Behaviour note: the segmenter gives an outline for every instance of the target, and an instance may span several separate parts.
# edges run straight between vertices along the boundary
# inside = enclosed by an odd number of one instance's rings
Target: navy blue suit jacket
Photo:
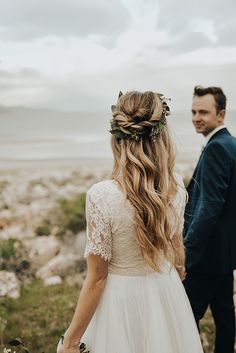
[[[186,268],[188,273],[222,274],[231,272],[236,266],[236,138],[230,135],[227,129],[223,128],[214,134],[207,144],[200,157],[192,178],[187,189],[189,197],[186,207],[185,214],[184,242],[186,249]]]

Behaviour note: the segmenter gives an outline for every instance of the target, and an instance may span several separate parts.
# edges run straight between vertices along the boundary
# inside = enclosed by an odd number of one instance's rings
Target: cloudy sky
[[[176,110],[189,110],[193,86],[197,84],[210,85],[222,85],[229,99],[229,109],[236,110],[235,94],[236,90],[236,0],[228,0],[107,0],[0,0],[0,105],[5,106],[46,107],[68,110],[104,111],[113,102],[120,90],[126,91],[131,89],[160,91],[172,98],[172,104]]]

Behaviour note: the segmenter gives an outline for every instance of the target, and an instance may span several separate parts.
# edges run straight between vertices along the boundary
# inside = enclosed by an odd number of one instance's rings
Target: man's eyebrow
[[[196,109],[191,109],[191,112],[197,112],[195,111],[202,112],[209,112],[209,110],[205,109],[198,109],[200,110]]]

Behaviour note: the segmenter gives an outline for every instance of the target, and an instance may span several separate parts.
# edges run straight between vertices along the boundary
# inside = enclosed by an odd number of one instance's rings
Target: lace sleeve
[[[85,251],[85,257],[86,257],[92,254],[95,255],[100,255],[103,259],[109,261],[111,258],[111,254],[112,242],[110,225],[104,210],[102,199],[102,194],[101,196],[94,194],[89,193],[88,191],[86,199],[86,215],[87,227],[86,231],[87,233],[87,239]]]

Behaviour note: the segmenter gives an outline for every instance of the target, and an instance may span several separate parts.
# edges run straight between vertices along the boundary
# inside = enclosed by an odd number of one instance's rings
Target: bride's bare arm
[[[181,279],[182,281],[185,277],[185,250],[183,242],[183,238],[181,233],[178,233],[174,235],[171,242],[173,247],[175,250],[175,267],[178,272]]]
[[[76,308],[74,313],[73,318],[65,335],[64,340],[63,347],[65,348],[65,352],[68,352],[68,348],[78,345],[78,342],[82,336],[86,329],[97,307],[99,302],[105,286],[108,273],[108,261],[103,260],[100,256],[94,255],[89,255],[87,259],[87,275],[82,289],[78,300]],[[59,352],[63,353],[63,350]]]

